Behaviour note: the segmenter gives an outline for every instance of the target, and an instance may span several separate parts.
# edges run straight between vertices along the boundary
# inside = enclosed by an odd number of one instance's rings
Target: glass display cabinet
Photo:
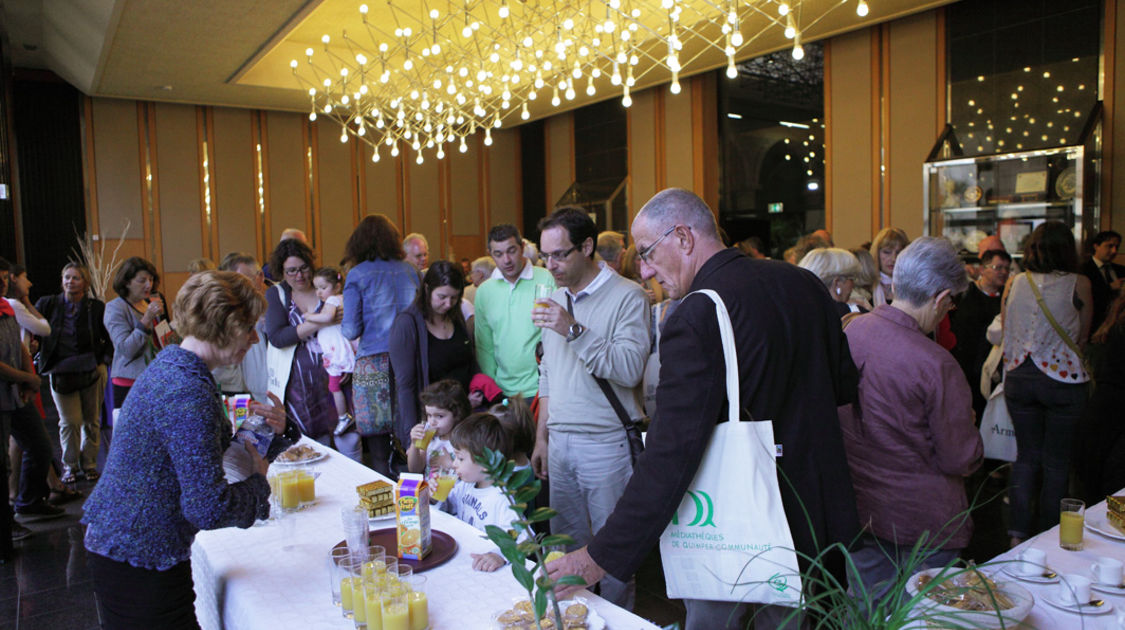
[[[1102,157],[1101,136],[1101,105],[1099,101],[1088,118],[1078,144],[1074,145],[973,157],[963,157],[953,129],[947,125],[923,166],[926,234],[947,237],[967,259],[976,254],[979,241],[989,235],[998,235],[1009,253],[1020,258],[1027,239],[1038,224],[1048,220],[1059,220],[1072,227],[1080,250],[1087,239],[1098,231],[1100,218],[1099,184]]]

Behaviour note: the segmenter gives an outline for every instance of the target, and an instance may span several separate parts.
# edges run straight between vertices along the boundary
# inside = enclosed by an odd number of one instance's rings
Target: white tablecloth
[[[986,564],[1007,563],[1002,566],[1015,566],[1023,550],[1032,547],[1043,550],[1047,555],[1046,564],[1060,576],[1067,574],[1077,574],[1093,579],[1090,567],[1099,557],[1110,557],[1125,562],[1125,541],[1117,540],[1096,533],[1087,528],[1084,532],[1084,549],[1080,551],[1066,551],[1059,546],[1059,525],[1026,541],[1019,546],[997,557]],[[1095,590],[1091,592],[1095,598],[1104,600],[1115,608],[1111,613],[1098,615],[1082,615],[1061,610],[1046,603],[1044,598],[1059,589],[1059,583],[1047,584],[1035,584],[1009,577],[1004,572],[996,576],[1000,579],[1015,581],[1029,591],[1036,598],[1035,606],[1023,625],[1040,630],[1125,630],[1125,596],[1108,594]],[[1087,509],[1087,518],[1099,517],[1103,520],[1107,509],[1104,501]]]
[[[327,551],[344,539],[339,508],[357,504],[356,485],[380,478],[379,474],[305,438],[304,442],[330,454],[315,465],[322,474],[317,481],[317,503],[296,516],[295,549],[282,551],[281,526],[275,522],[246,529],[231,528],[198,533],[191,552],[197,615],[204,630],[261,628],[343,629],[355,626],[330,602]],[[525,593],[506,566],[492,574],[472,570],[470,554],[488,550],[492,544],[481,538],[483,533],[447,514],[432,510],[432,528],[450,534],[460,546],[455,556],[445,564],[425,572],[432,630],[489,629],[493,613],[509,607]],[[592,594],[581,594],[613,630],[654,629],[658,627]],[[372,528],[394,526],[394,519],[373,524]]]

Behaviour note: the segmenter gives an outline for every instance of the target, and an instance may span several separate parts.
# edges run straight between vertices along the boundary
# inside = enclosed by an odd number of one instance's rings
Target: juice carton
[[[253,398],[247,394],[238,394],[227,398],[228,411],[232,425],[235,430],[239,429],[244,421],[250,414],[249,407],[249,403]]]
[[[429,488],[422,474],[402,473],[395,488],[395,502],[397,529],[397,541],[398,557],[415,560],[422,560],[431,550],[431,530],[429,508]]]

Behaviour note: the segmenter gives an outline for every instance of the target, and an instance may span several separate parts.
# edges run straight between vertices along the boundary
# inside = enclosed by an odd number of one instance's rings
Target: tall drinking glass
[[[1060,518],[1059,541],[1060,547],[1067,550],[1078,551],[1083,549],[1083,533],[1085,504],[1081,499],[1065,498],[1060,501]]]

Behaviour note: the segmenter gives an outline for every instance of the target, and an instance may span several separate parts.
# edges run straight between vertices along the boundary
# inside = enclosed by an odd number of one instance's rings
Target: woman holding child
[[[312,281],[315,269],[312,249],[297,239],[287,239],[280,242],[270,257],[270,268],[274,277],[283,279],[265,292],[267,301],[266,326],[268,342],[267,361],[269,376],[269,391],[283,400],[288,414],[300,427],[303,433],[325,444],[330,444],[338,421],[335,404],[329,388],[329,376],[323,364],[322,353],[315,336],[322,329],[332,325],[334,321],[314,321],[310,316],[319,312],[323,306]],[[361,455],[358,440],[336,439],[336,447],[347,456],[358,461]]]
[[[395,381],[397,404],[396,431],[400,436],[425,418],[418,408],[418,394],[431,383],[448,378],[459,382],[463,391],[468,391],[471,378],[478,371],[475,359],[473,340],[466,327],[460,307],[465,282],[459,268],[450,261],[435,261],[428,269],[413,303],[395,317],[390,336],[390,362]]]

